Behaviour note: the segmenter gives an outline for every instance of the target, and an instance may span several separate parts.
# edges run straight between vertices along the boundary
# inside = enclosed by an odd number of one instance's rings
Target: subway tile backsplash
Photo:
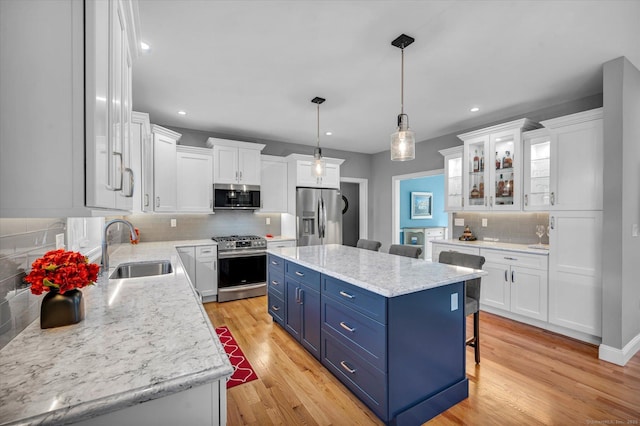
[[[49,250],[55,249],[55,234],[65,233],[66,227],[66,219],[57,218],[45,219],[40,218],[36,219],[9,219],[1,218],[0,223],[0,348],[4,347],[8,342],[39,316],[40,300],[42,296],[36,296],[31,294],[23,280],[28,272],[33,261]]]
[[[510,213],[466,213],[454,213],[452,218],[463,218],[465,226],[469,226],[472,232],[478,240],[483,240],[487,238],[497,239],[503,242],[521,244],[533,244],[538,243],[538,238],[536,234],[536,225],[548,225],[549,217],[548,213],[522,213],[518,212]],[[464,230],[464,226],[454,226],[453,227],[452,239],[461,236]],[[548,244],[550,238],[545,234],[542,239],[542,244]],[[487,227],[482,227],[482,219],[487,218]]]

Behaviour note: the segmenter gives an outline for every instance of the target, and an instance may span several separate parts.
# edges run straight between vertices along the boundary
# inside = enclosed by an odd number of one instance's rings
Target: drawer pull
[[[345,292],[346,291],[340,291],[339,294],[344,297],[351,299],[354,299],[355,297],[355,296]]]
[[[507,256],[504,256],[504,259],[509,260],[518,261],[518,258],[511,257]]]
[[[276,312],[280,310],[280,307],[273,305],[272,305],[271,309]]]
[[[276,286],[279,285],[279,282],[275,280],[273,280],[271,281],[272,285]]]
[[[304,275],[304,273],[297,271],[295,271],[295,274],[298,276],[303,277]]]
[[[350,327],[346,324],[344,322],[340,322],[340,326],[344,329],[350,332],[354,332],[355,330],[355,328]]]
[[[272,260],[271,263],[272,265],[276,265],[276,266],[280,264],[276,261]]]
[[[352,374],[356,372],[356,369],[354,369],[350,368],[344,360],[340,362],[340,364],[343,368],[344,369],[348,372]]]

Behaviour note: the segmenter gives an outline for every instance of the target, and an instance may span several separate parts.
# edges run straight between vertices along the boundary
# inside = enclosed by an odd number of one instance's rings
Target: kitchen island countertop
[[[186,276],[176,251],[175,246],[216,244],[210,240],[191,240],[185,241],[142,243],[135,245],[123,244],[111,253],[112,268],[123,262],[170,259],[174,272],[165,275],[112,281],[101,275],[96,285],[82,289],[85,302],[85,317],[79,324],[42,330],[37,319],[0,351],[0,424],[54,424],[76,422],[218,380],[222,380],[231,375],[233,369],[198,297]]]
[[[394,297],[471,279],[486,275],[484,271],[431,262],[420,259],[415,259],[335,244],[311,246],[275,248],[266,250],[269,253],[290,260],[307,267],[386,297]]]

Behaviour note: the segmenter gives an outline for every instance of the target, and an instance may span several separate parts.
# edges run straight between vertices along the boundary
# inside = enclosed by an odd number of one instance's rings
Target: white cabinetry
[[[200,294],[204,302],[217,301],[218,280],[217,261],[217,245],[209,246],[195,246],[196,253],[195,272],[195,283],[196,289]]]
[[[602,308],[602,211],[563,211],[550,213],[549,256],[549,322],[553,324],[594,336],[601,336]]]
[[[182,135],[157,125],[151,125],[154,143],[154,174],[153,178],[154,192],[154,211],[159,212],[173,212],[177,210],[177,188],[176,184],[177,172],[177,160],[176,162],[177,142]]]
[[[286,213],[288,206],[288,165],[286,159],[282,157],[263,155],[261,157],[261,207],[260,212],[265,213]]]
[[[0,1],[0,38],[2,42],[0,61],[3,65],[0,75],[0,130],[0,217],[44,217],[87,216],[92,212],[85,207],[130,208],[129,187],[130,173],[126,170],[128,158],[123,158],[122,167],[118,156],[106,155],[115,136],[127,138],[127,113],[131,104],[123,104],[118,119],[126,126],[114,127],[115,121],[110,117],[113,95],[124,96],[124,102],[130,101],[130,67],[132,56],[126,44],[118,44],[127,60],[120,69],[126,87],[109,89],[110,78],[114,77],[109,46],[112,34],[109,21],[115,2],[34,0],[25,2],[15,1]],[[128,1],[119,1],[127,32],[118,36],[136,51],[134,24]],[[119,188],[121,178],[125,187],[103,197],[106,183]],[[29,64],[29,66],[4,66],[7,64]],[[106,182],[107,173],[111,173],[111,182]],[[114,172],[108,165],[119,167]],[[116,205],[116,201],[129,205]]]
[[[550,165],[551,170],[550,195],[550,203],[549,210],[603,210],[603,141],[602,108],[591,110],[541,122],[549,131],[551,140]]]
[[[540,210],[547,211],[549,208],[550,192],[552,176],[551,175],[551,139],[547,129],[538,129],[523,133],[524,143],[524,155],[525,159],[524,163],[523,172],[524,187],[523,192],[524,196],[523,210],[528,211],[533,211]]]
[[[462,191],[463,187],[463,163],[462,159],[463,151],[463,146],[459,146],[439,151],[444,157],[445,175],[445,205],[444,210],[448,212],[453,212],[462,210],[464,200]]]
[[[290,240],[267,240],[267,247],[268,249],[273,248],[292,247],[296,247],[296,241],[297,240],[294,239]]]
[[[325,176],[317,177],[312,175],[313,156],[298,154],[291,154],[286,157],[289,162],[289,183],[293,188],[298,187],[332,188],[336,189],[340,189],[340,165],[345,161],[341,159],[323,157],[325,164]]]
[[[403,228],[404,242],[405,245],[417,245],[421,246],[422,250],[420,257],[422,259],[432,259],[432,242],[438,240],[446,239],[446,228],[440,227],[431,227],[429,228]]]
[[[464,141],[463,160],[463,186],[464,210],[474,211],[506,211],[521,210],[522,148],[521,131],[537,128],[537,124],[527,119],[521,119],[457,136]]]
[[[261,169],[261,165],[260,152],[266,145],[214,138],[209,138],[206,145],[213,148],[213,183],[256,185],[260,185]]]
[[[176,249],[182,262],[184,269],[190,280],[195,287],[196,272],[195,267],[195,246],[183,246],[181,247],[177,247]]]
[[[133,212],[145,212],[153,210],[152,200],[153,192],[153,140],[151,134],[149,115],[146,113],[137,112],[133,111],[131,123],[131,157],[134,170],[141,170],[134,175],[133,208]]]
[[[181,212],[198,213],[209,213],[213,211],[212,164],[212,154],[211,149],[190,147],[178,145],[176,157],[177,165],[177,210]]]
[[[548,317],[548,260],[546,255],[536,255],[500,250],[481,248],[480,255],[485,257],[485,263],[482,269],[488,272],[487,276],[482,277],[481,288],[481,308],[485,309],[491,307],[510,312],[527,317],[546,322]],[[501,313],[490,310],[495,313]]]

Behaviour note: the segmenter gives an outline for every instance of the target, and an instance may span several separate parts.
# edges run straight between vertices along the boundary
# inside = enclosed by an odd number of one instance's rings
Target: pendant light
[[[402,34],[390,44],[401,49],[401,112],[397,118],[397,124],[398,128],[396,132],[391,135],[390,153],[392,161],[402,161],[413,160],[415,157],[415,133],[409,129],[408,120],[408,116],[403,112],[404,102],[404,48],[413,43],[415,39],[409,36]]]
[[[322,157],[322,151],[320,147],[320,106],[325,100],[324,98],[316,97],[311,100],[311,102],[317,104],[317,145],[314,151],[314,159],[311,171],[312,177],[321,177],[325,176],[326,172],[325,162]]]

